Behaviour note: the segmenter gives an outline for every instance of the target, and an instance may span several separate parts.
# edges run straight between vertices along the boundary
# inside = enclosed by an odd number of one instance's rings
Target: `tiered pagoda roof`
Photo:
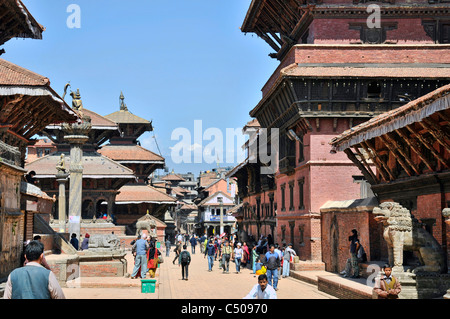
[[[119,190],[120,193],[117,195],[115,204],[119,205],[148,203],[161,204],[175,204],[176,200],[174,197],[170,196],[163,192],[149,185],[143,185],[136,184],[132,185],[126,185],[122,186]]]
[[[0,28],[2,31],[0,34],[0,45],[2,45],[9,40],[15,37],[38,39],[42,39],[42,34],[45,29],[42,25],[39,24],[24,5],[21,0],[2,0],[0,3],[0,14],[1,18],[0,23]]]
[[[88,153],[83,154],[82,165],[83,163],[83,178],[90,178],[94,179],[107,178],[117,178],[134,180],[135,178],[134,172],[130,169],[124,166],[119,163],[97,153],[88,152]],[[56,165],[59,165],[61,152],[56,152],[38,159],[26,165],[26,169],[30,171],[33,170],[37,173],[36,178],[40,179],[43,178],[54,178],[57,173]],[[68,169],[70,166],[70,156],[65,156],[65,165]]]
[[[145,163],[164,164],[164,158],[161,156],[156,154],[151,151],[144,148],[139,145],[120,145],[110,144],[106,145],[99,150],[99,153],[121,163]]]
[[[78,118],[77,115],[50,86],[50,82],[48,78],[21,67],[0,58],[0,102],[3,106],[0,112],[0,121],[2,127],[6,127],[14,134],[23,136],[25,139],[29,139],[44,128],[49,123],[75,122]]]

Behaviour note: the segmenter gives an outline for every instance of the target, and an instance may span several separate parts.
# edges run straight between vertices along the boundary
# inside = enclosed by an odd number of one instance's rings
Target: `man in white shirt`
[[[243,299],[277,299],[277,297],[276,292],[272,286],[268,284],[267,276],[264,274],[258,276],[258,284],[255,285],[252,289]]]

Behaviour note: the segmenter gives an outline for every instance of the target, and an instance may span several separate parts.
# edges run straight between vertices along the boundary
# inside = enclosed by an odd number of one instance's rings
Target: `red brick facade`
[[[320,207],[330,200],[343,200],[355,198],[359,198],[360,192],[360,186],[353,182],[352,175],[361,175],[360,171],[351,163],[343,153],[331,154],[328,143],[332,136],[348,128],[348,119],[342,119],[337,122],[336,132],[333,128],[332,119],[321,119],[319,131],[313,122],[312,125],[313,129],[304,136],[303,160],[299,162],[300,154],[300,145],[297,141],[296,158],[296,166],[294,175],[276,174],[277,191],[276,195],[277,209],[277,224],[276,241],[280,243],[287,243],[292,242],[294,249],[299,252],[300,260],[322,260],[321,242],[322,232],[320,222]],[[291,206],[291,187],[293,196]],[[284,206],[282,202],[283,197],[284,188]],[[303,194],[300,193],[303,187]]]

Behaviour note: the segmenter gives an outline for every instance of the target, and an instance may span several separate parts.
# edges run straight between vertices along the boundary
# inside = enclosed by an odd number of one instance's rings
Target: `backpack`
[[[183,251],[181,254],[180,259],[181,263],[184,264],[188,264],[190,262],[189,253],[187,251]]]
[[[359,250],[358,251],[357,256],[361,261],[362,262],[366,262],[367,260],[367,256],[365,251],[362,245],[360,244]]]

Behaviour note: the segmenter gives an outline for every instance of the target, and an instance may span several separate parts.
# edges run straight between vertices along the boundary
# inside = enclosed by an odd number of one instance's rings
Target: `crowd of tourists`
[[[269,285],[276,291],[278,290],[278,281],[282,278],[289,277],[290,263],[297,254],[292,248],[292,244],[285,244],[281,246],[273,242],[271,236],[261,236],[257,242],[253,242],[251,246],[246,241],[240,242],[236,235],[225,234],[221,236],[202,236],[182,234],[178,234],[175,238],[175,246],[173,250],[175,254],[172,264],[177,264],[182,268],[182,280],[188,280],[189,266],[191,258],[191,254],[195,254],[198,247],[206,260],[209,273],[213,271],[215,262],[219,263],[218,267],[226,274],[230,272],[230,263],[234,263],[235,273],[240,274],[242,269],[247,268],[252,270],[252,274],[256,276],[264,275]],[[166,240],[166,256],[168,257],[171,251],[172,245],[171,240]],[[187,251],[190,244],[191,252]]]
[[[219,261],[219,268],[224,273],[230,273],[230,262],[235,263],[235,273],[240,274],[243,268],[251,269],[258,281],[244,298],[253,299],[270,299],[277,298],[278,282],[281,278],[289,276],[289,265],[296,253],[292,248],[292,244],[280,246],[271,242],[271,238],[262,236],[257,242],[250,246],[245,242],[241,243],[235,235],[224,234],[220,236],[201,236],[180,234],[176,237],[175,254],[173,265],[177,262],[182,271],[182,280],[188,280],[191,255],[196,253],[197,245],[207,261],[208,272],[213,272],[214,262]],[[44,246],[41,242],[40,236],[35,236],[32,241],[27,242],[24,248],[22,266],[12,271],[8,278],[5,288],[4,299],[61,299],[65,297],[56,277],[47,262],[44,255]],[[131,278],[146,278],[148,272],[150,278],[154,278],[158,264],[163,261],[161,253],[157,247],[156,239],[143,234],[132,242],[132,253],[135,258],[135,263]],[[398,279],[392,275],[392,268],[387,263],[383,268],[383,274],[376,284],[373,289],[379,299],[397,299],[401,289],[401,285]],[[352,229],[349,239],[350,257],[347,262],[346,270],[341,274],[345,276],[359,277],[358,263],[365,259],[364,252],[359,241],[357,231]],[[172,245],[171,240],[166,240],[166,256],[170,255]],[[188,245],[191,245],[191,252],[188,251]]]

